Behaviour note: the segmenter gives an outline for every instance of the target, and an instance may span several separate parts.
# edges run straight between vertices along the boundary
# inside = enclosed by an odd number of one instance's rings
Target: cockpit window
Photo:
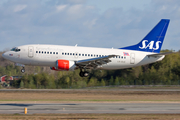
[[[21,50],[19,49],[15,47],[16,48],[12,48],[11,51],[19,52]]]

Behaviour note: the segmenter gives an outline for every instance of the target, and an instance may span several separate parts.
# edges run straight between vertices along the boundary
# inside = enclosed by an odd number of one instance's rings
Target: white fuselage
[[[98,66],[98,69],[114,70],[117,69],[129,68],[147,64],[162,60],[165,56],[163,55],[156,57],[149,57],[146,55],[153,54],[155,53],[137,51],[131,50],[117,49],[99,48],[87,47],[71,46],[51,45],[26,45],[22,46],[16,47],[21,50],[17,51],[10,51],[3,53],[3,57],[16,63],[24,64],[25,65],[44,66],[55,67],[56,65],[56,61],[59,60],[67,60],[75,62],[80,60],[84,60],[94,58],[96,58],[109,55],[117,55],[117,57],[111,58],[110,57],[111,62],[101,65],[103,66]],[[128,54],[125,55],[124,52]]]

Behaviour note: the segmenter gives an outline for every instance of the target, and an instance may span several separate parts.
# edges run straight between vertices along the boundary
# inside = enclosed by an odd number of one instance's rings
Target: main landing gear
[[[81,68],[79,75],[82,77],[87,77],[89,74],[90,73],[85,70],[83,72]]]
[[[21,72],[24,73],[25,72],[25,68],[23,67],[22,66]]]

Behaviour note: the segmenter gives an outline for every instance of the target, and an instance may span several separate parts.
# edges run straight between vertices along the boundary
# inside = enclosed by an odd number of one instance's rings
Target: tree
[[[50,75],[49,77],[49,81],[48,88],[53,89],[55,89],[56,88],[55,79],[53,75]]]
[[[119,85],[119,78],[117,76],[115,80],[115,85]]]
[[[20,88],[24,88],[24,83],[22,79],[20,83]]]
[[[104,79],[101,79],[101,83],[100,84],[101,86],[105,86],[105,82]]]
[[[88,87],[91,87],[95,85],[95,81],[94,78],[91,78],[88,83]]]
[[[121,82],[118,84],[122,85],[126,85],[126,83],[124,79],[124,78],[121,77],[119,80]]]
[[[88,85],[87,84],[86,82],[81,80],[82,81],[78,81],[77,84],[76,88],[84,88]]]
[[[67,88],[69,88],[70,82],[70,78],[67,76],[65,80],[65,82],[67,86]]]
[[[30,78],[29,83],[29,88],[34,89],[37,87],[35,86],[33,78]]]
[[[114,79],[112,75],[111,78],[109,82],[109,85],[114,85]]]

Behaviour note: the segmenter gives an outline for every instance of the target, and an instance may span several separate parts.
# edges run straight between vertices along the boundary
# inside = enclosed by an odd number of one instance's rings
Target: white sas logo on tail
[[[159,45],[161,42],[162,41],[157,41],[155,44],[156,44],[156,48],[153,48],[154,45],[154,41],[152,41],[147,45],[146,46],[146,42],[148,42],[148,40],[144,40],[143,42],[142,40],[142,47],[139,46],[140,49],[145,49],[149,47],[149,49],[158,50],[159,49]]]

